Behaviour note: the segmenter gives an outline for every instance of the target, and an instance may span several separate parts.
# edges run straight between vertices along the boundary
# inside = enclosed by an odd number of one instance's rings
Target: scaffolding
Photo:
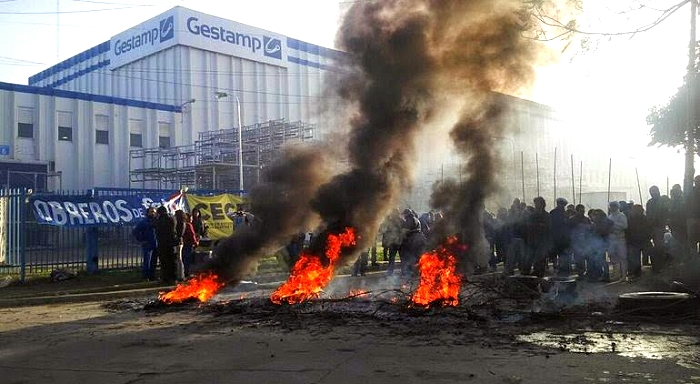
[[[300,122],[287,122],[283,119],[277,119],[242,127],[242,160],[239,156],[238,128],[200,132],[198,140],[194,144],[167,148],[152,148],[134,149],[129,152],[129,165],[130,183],[143,183],[142,187],[173,188],[179,189],[185,187],[202,190],[209,189],[239,189],[239,168],[242,163],[244,174],[244,189],[248,190],[260,181],[261,171],[279,156],[281,148],[288,143],[314,140],[316,125]]]

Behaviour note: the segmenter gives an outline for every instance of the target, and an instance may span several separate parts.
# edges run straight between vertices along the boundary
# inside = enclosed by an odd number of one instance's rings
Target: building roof
[[[71,91],[62,90],[48,87],[37,87],[10,83],[0,82],[0,90],[10,91],[33,94],[73,99],[96,102],[119,105],[158,110],[181,113],[182,109],[181,106],[156,103],[130,99],[93,94]]]

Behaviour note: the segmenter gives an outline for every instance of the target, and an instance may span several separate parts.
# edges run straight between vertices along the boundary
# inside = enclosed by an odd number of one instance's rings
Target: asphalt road
[[[658,319],[622,318],[590,301],[576,310],[548,312],[541,300],[525,302],[496,301],[484,291],[489,284],[475,285],[465,292],[465,302],[456,308],[410,309],[401,302],[400,292],[407,288],[404,281],[390,281],[378,275],[362,278],[338,277],[324,299],[302,306],[274,306],[267,299],[270,289],[227,289],[209,303],[163,307],[152,304],[153,295],[138,295],[99,301],[51,303],[0,309],[0,375],[2,383],[311,383],[617,383],[699,383],[700,379],[697,328],[697,319]],[[612,288],[600,285],[585,287],[584,299],[607,300],[602,292],[635,287]],[[375,296],[347,299],[341,294],[355,288],[367,289]],[[397,291],[398,303],[382,295]]]

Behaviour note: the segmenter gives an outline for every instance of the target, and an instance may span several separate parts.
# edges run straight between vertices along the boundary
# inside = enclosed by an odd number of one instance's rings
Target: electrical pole
[[[697,52],[696,45],[696,18],[698,5],[696,0],[690,0],[691,6],[691,17],[689,49],[688,54],[687,81],[688,87],[686,95],[687,108],[686,111],[686,127],[687,131],[686,140],[686,148],[684,186],[685,196],[689,196],[692,189],[695,172],[694,165],[694,159],[696,151],[696,121],[694,113],[695,108],[694,101],[695,103],[696,61]]]

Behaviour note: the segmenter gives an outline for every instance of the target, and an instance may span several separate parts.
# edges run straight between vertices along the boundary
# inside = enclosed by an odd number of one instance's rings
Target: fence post
[[[26,266],[27,262],[26,257],[27,221],[27,217],[29,206],[29,197],[32,191],[25,191],[23,194],[19,189],[15,197],[19,203],[19,216],[20,228],[18,236],[20,251],[19,249],[20,259],[20,282],[24,283],[26,279]]]
[[[87,273],[92,275],[98,271],[98,230],[97,226],[92,226],[87,229],[85,233],[86,239],[86,251]]]

